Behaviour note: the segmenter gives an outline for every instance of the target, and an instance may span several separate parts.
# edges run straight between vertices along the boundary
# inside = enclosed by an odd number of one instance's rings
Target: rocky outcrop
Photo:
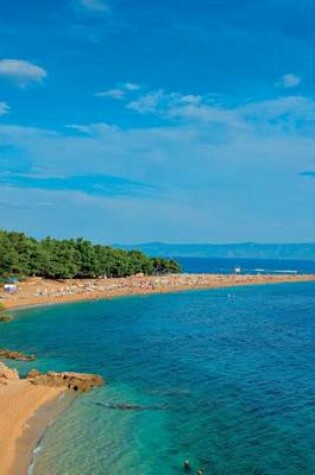
[[[63,387],[75,391],[86,392],[93,388],[103,386],[104,382],[103,378],[97,375],[91,374],[79,373],[67,372],[63,372],[59,373],[51,371],[47,373],[43,374],[36,370],[31,370],[26,377],[32,384],[39,385],[43,385],[53,387]]]
[[[3,384],[7,384],[8,381],[16,381],[20,379],[17,370],[9,368],[4,364],[1,361],[0,364],[0,383]]]
[[[5,349],[0,349],[0,358],[10,359],[14,360],[25,361],[32,361],[36,360],[36,356],[34,355],[26,355],[22,353]]]

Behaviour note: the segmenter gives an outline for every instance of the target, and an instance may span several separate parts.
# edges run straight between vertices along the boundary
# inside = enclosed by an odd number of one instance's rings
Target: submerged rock
[[[6,366],[4,363],[0,362],[0,383],[5,384],[7,384],[7,381],[17,380],[21,379],[19,377],[19,375],[16,369],[12,369]]]
[[[124,403],[115,403],[109,402],[105,403],[99,402],[94,402],[95,405],[111,409],[124,410],[144,411],[149,410],[165,410],[169,408],[169,406],[165,405],[159,405],[145,406],[136,404]]]
[[[0,359],[2,356],[2,358],[15,360],[24,361],[32,361],[36,360],[36,356],[34,355],[26,355],[22,353],[5,349],[0,349]]]
[[[99,387],[105,384],[104,380],[101,376],[93,374],[78,373],[70,372],[63,372],[59,373],[51,371],[43,374],[36,370],[31,370],[26,377],[32,384],[38,385],[42,385],[54,387],[64,387],[74,391],[86,392],[96,387]]]
[[[3,313],[1,314],[0,315],[0,323],[7,323],[12,321],[12,317],[9,314]]]

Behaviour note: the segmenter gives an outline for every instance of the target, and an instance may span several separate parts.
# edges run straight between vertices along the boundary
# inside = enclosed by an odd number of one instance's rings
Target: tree
[[[0,230],[0,278],[15,275],[26,276],[37,276],[55,279],[80,278],[96,278],[101,276],[114,277],[124,277],[141,273],[148,275],[180,272],[180,267],[176,261],[159,258],[151,258],[137,250],[127,251],[97,244],[93,244],[89,241],[82,238],[65,240],[59,240],[49,237],[39,241],[22,233]]]

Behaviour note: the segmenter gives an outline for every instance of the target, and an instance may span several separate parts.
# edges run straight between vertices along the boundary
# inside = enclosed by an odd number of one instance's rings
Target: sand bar
[[[135,276],[127,278],[99,279],[85,279],[53,280],[38,278],[30,278],[23,282],[19,283],[19,292],[15,294],[6,294],[1,290],[0,295],[1,301],[7,309],[13,309],[25,307],[75,301],[103,299],[131,295],[142,295],[156,293],[163,293],[199,289],[229,287],[247,285],[315,281],[315,275],[282,274],[278,275],[253,275],[233,274],[229,275],[221,274],[179,274],[177,275],[149,276]]]

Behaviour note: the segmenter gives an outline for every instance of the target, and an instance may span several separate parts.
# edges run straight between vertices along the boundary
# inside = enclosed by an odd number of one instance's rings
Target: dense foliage
[[[106,246],[92,244],[91,242],[81,238],[77,239],[59,240],[48,237],[42,240],[37,240],[22,233],[0,230],[0,277],[19,276],[23,277],[34,276],[57,279],[76,278],[95,278],[103,276],[110,277],[123,277],[141,273],[148,275],[171,273],[179,273],[180,267],[176,261],[160,258],[152,258],[137,250],[127,251]]]

